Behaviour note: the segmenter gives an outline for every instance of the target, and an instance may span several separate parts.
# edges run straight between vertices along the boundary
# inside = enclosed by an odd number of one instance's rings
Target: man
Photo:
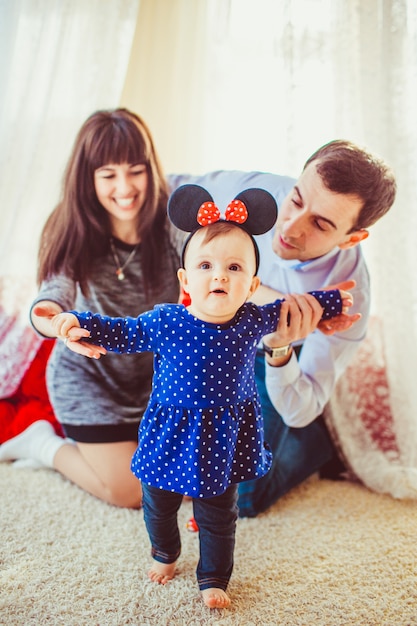
[[[261,259],[259,273],[262,285],[253,297],[259,303],[270,301],[283,294],[294,294],[290,299],[290,313],[288,325],[282,319],[276,333],[265,337],[258,351],[256,377],[264,415],[265,439],[272,449],[274,460],[270,472],[260,480],[241,484],[239,490],[240,516],[256,516],[292,488],[320,469],[322,476],[336,477],[343,468],[322,417],[323,409],[331,396],[337,380],[342,375],[365,336],[370,310],[370,287],[367,267],[359,244],[368,236],[368,228],[389,210],[395,199],[396,185],[393,173],[383,161],[351,142],[339,140],[324,145],[308,159],[298,181],[273,174],[222,171],[200,176],[169,176],[171,190],[184,183],[196,183],[208,189],[222,212],[239,191],[249,187],[262,187],[273,193],[279,207],[279,214],[275,229],[257,238]],[[334,325],[328,323],[316,331],[322,311],[311,298],[296,295],[331,285],[342,285],[350,290],[354,298],[351,316],[346,316]],[[354,280],[356,285],[350,289],[348,281]]]

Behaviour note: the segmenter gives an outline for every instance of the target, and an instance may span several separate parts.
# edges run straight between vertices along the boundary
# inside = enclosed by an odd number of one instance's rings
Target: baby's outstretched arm
[[[77,317],[71,313],[63,312],[57,314],[55,308],[45,304],[43,305],[35,305],[33,311],[36,316],[44,318],[48,320],[48,324],[51,330],[51,336],[55,336],[59,339],[65,342],[66,346],[74,352],[88,357],[98,359],[102,355],[107,354],[104,348],[82,341],[84,338],[88,338],[90,335],[89,331],[81,328]]]

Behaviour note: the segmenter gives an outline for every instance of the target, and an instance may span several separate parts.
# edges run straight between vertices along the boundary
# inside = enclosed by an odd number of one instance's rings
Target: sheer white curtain
[[[140,0],[0,0],[0,276],[0,397],[7,397],[13,394],[32,359],[39,349],[40,339],[29,326],[28,311],[36,290],[35,276],[40,232],[47,216],[57,203],[63,171],[77,131],[84,119],[96,109],[118,106],[124,82]]]
[[[141,0],[140,8],[125,85],[122,93],[121,104],[138,112],[148,123],[166,171],[184,171],[188,169],[195,171],[204,166],[205,148],[203,141],[206,122],[205,108],[211,106],[211,95],[206,86],[206,73],[211,69],[206,56],[212,52],[207,44],[212,29],[216,29],[216,20],[208,21],[208,12],[213,0]]]
[[[0,135],[1,155],[0,178],[0,261],[1,275],[11,277],[14,284],[19,284],[14,277],[35,275],[39,233],[45,220],[58,200],[63,171],[78,129],[86,117],[96,109],[117,106],[120,100],[130,54],[139,4],[139,0],[17,0],[3,0],[0,4],[0,48],[2,61],[0,65]]]

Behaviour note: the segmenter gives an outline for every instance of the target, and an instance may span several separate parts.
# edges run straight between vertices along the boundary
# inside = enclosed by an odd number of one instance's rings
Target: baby
[[[138,447],[132,459],[132,472],[142,481],[144,518],[150,539],[153,561],[149,574],[150,580],[163,584],[172,579],[181,548],[177,514],[184,495],[192,497],[194,517],[199,529],[200,557],[197,567],[197,580],[205,604],[211,608],[225,608],[231,603],[226,589],[232,573],[237,515],[237,483],[263,476],[271,466],[271,454],[263,436],[263,423],[254,377],[254,362],[257,346],[263,336],[275,331],[280,315],[288,315],[287,303],[283,299],[260,307],[248,301],[259,285],[257,273],[259,258],[258,247],[252,235],[268,231],[276,222],[277,210],[275,199],[265,190],[248,189],[232,201],[226,212],[226,219],[219,219],[219,211],[206,190],[194,185],[183,185],[170,197],[169,217],[176,226],[191,233],[185,242],[178,276],[181,287],[192,301],[187,307],[181,304],[162,304],[136,318],[111,318],[91,313],[62,313],[52,318],[57,337],[64,339],[70,349],[93,358],[100,358],[107,350],[126,354],[151,350],[154,354],[154,375],[151,396],[140,426]],[[329,291],[312,292],[323,308],[323,318],[329,318],[346,311],[353,301],[349,292]]]

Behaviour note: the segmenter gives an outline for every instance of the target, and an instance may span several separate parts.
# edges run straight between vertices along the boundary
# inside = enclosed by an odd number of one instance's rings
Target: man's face
[[[313,259],[324,255],[336,247],[346,248],[354,246],[367,236],[367,230],[361,230],[349,233],[355,223],[362,205],[362,200],[356,196],[332,192],[325,187],[316,169],[316,165],[313,161],[305,169],[294,187],[285,199],[280,208],[272,245],[274,252],[283,259],[304,261]]]

